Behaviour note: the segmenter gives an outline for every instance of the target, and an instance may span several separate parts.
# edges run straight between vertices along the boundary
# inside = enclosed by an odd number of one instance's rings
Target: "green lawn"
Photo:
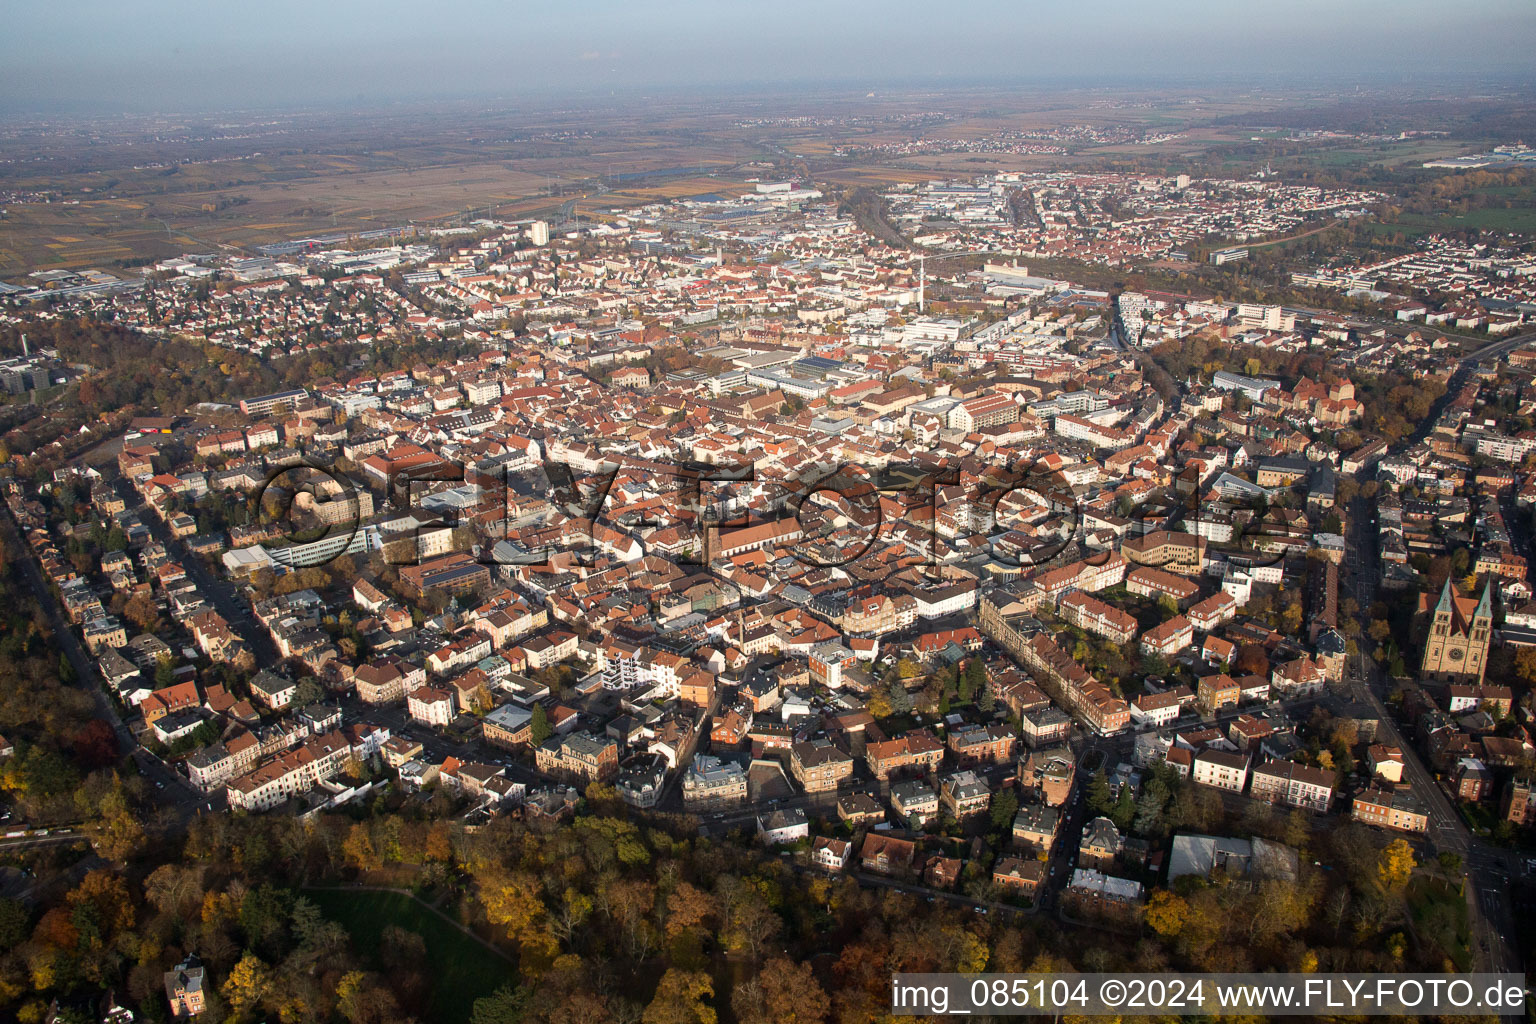
[[[1442,880],[1415,874],[1408,887],[1407,900],[1414,928],[1423,941],[1440,950],[1456,964],[1458,970],[1468,970],[1472,961],[1470,944],[1471,940],[1466,900],[1462,893]]]
[[[1481,805],[1457,801],[1456,808],[1471,829],[1476,833],[1486,835],[1498,820],[1490,809]]]
[[[1497,230],[1536,234],[1536,208],[1484,208],[1472,210],[1463,215],[1446,213],[1437,215],[1403,214],[1395,221],[1388,223],[1368,222],[1369,231],[1384,234],[1402,231],[1405,235],[1414,236],[1438,231],[1471,227],[1487,230]]]
[[[364,958],[376,958],[381,931],[393,924],[421,935],[426,945],[433,982],[427,1018],[435,1022],[468,1022],[475,1000],[516,979],[514,967],[419,903],[399,893],[318,889],[305,889],[303,895],[320,906],[326,917],[342,924],[352,936],[354,946]],[[370,966],[380,968],[376,960]]]

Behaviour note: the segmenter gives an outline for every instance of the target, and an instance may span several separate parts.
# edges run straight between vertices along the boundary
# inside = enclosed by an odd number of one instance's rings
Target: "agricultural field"
[[[1234,95],[1145,98],[1071,92],[1048,96],[978,92],[957,97],[942,118],[926,95],[825,97],[805,105],[806,117],[762,124],[750,116],[773,108],[763,99],[733,108],[684,104],[659,110],[617,102],[612,109],[557,111],[468,109],[331,118],[307,115],[229,126],[154,119],[155,142],[145,144],[130,125],[106,122],[74,135],[42,122],[0,139],[0,189],[47,190],[52,202],[12,202],[0,218],[0,275],[13,279],[35,269],[114,269],[189,251],[237,250],[311,234],[417,224],[446,224],[489,213],[509,220],[551,215],[572,200],[579,215],[696,195],[745,191],[756,174],[808,174],[824,188],[873,187],[1007,171],[1042,171],[1076,166],[1163,174],[1176,169],[1240,176],[1261,165],[1270,146],[1290,151],[1275,167],[1351,171],[1374,163],[1409,169],[1427,159],[1467,151],[1469,140],[1444,137],[1359,146],[1307,144],[1256,136],[1285,134],[1286,111],[1266,112],[1281,96]],[[1151,145],[1062,143],[1070,154],[952,153],[839,157],[838,147],[873,148],[920,140],[974,142],[1008,131],[1118,125],[1174,132],[1181,137]],[[1462,226],[1536,227],[1522,210],[1469,213]],[[1433,231],[1433,222],[1403,219],[1404,232]]]
[[[1449,212],[1431,215],[1404,213],[1390,221],[1368,223],[1368,228],[1375,233],[1388,235],[1398,233],[1412,237],[1444,231],[1472,228],[1488,231],[1500,231],[1536,237],[1536,208],[1481,208],[1458,214]]]

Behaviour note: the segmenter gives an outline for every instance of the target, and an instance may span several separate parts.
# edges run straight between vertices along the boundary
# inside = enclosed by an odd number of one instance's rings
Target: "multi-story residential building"
[[[426,658],[426,668],[434,676],[443,676],[473,665],[491,654],[492,650],[490,639],[479,632],[472,632],[465,636],[461,636],[433,650]]]
[[[745,802],[748,796],[747,776],[740,764],[709,755],[696,755],[682,779],[682,791],[684,802],[691,810],[706,811],[737,806]]]
[[[1037,794],[1039,801],[1051,806],[1063,806],[1070,796],[1075,776],[1075,759],[1066,747],[1058,747],[1050,750],[1031,750],[1026,758],[1020,760],[1017,773],[1020,785],[1024,792]]]
[[[992,881],[1002,891],[1016,894],[1025,898],[1033,898],[1045,877],[1045,864],[1034,858],[1025,859],[1006,856],[999,858],[993,867]]]
[[[845,840],[818,836],[813,841],[811,852],[811,861],[814,866],[833,873],[839,873],[845,870],[852,857],[853,851],[852,843]]]
[[[555,665],[577,653],[580,639],[573,633],[567,630],[555,629],[545,634],[525,640],[519,645],[525,656],[530,669],[539,669]]]
[[[230,780],[250,770],[257,760],[260,749],[259,741],[249,732],[241,730],[191,755],[185,760],[189,781],[202,792],[211,792],[224,785]]]
[[[1008,762],[1012,757],[1016,742],[1016,736],[1012,730],[1001,724],[978,725],[971,724],[951,729],[947,736],[947,746],[962,767],[968,767],[980,764],[1000,764]]]
[[[1139,881],[1108,875],[1091,868],[1076,867],[1061,898],[1074,914],[1086,913],[1112,915],[1131,914],[1141,901],[1142,887]]]
[[[473,627],[487,635],[495,649],[500,650],[532,632],[548,625],[548,610],[540,608],[534,608],[525,604],[515,604],[507,607],[498,607],[484,615],[477,615],[473,622]]]
[[[486,586],[490,580],[488,568],[466,553],[458,552],[415,565],[402,566],[399,570],[399,579],[419,597],[423,597],[430,591],[438,589],[450,592],[461,592],[472,591]]]
[[[1142,634],[1140,645],[1143,652],[1164,656],[1172,656],[1190,646],[1194,639],[1194,628],[1190,620],[1184,615],[1177,615]]]
[[[986,811],[991,802],[991,788],[983,778],[973,770],[964,770],[950,775],[943,779],[940,786],[940,804],[951,818],[958,821]]]
[[[1049,854],[1060,827],[1060,813],[1055,807],[1048,804],[1026,804],[1019,809],[1013,822],[1012,831],[1015,842],[1027,849]]]
[[[1452,778],[1455,794],[1459,800],[1470,803],[1477,803],[1492,792],[1493,778],[1485,762],[1479,758],[1469,757],[1462,757],[1457,759]]]
[[[893,772],[906,771],[930,772],[937,769],[942,760],[944,748],[928,730],[914,730],[894,739],[868,744],[866,748],[866,758],[869,768],[876,778],[883,780],[889,778]]]
[[[1286,760],[1272,760],[1255,767],[1252,772],[1249,792],[1251,797],[1271,803],[1279,803],[1326,813],[1332,804],[1334,785],[1334,772]]]
[[[827,738],[817,738],[793,744],[790,749],[790,766],[792,775],[808,794],[828,793],[835,792],[842,781],[852,775],[854,763],[853,758]]]
[[[1066,594],[1058,602],[1058,612],[1065,621],[1089,632],[1097,634],[1119,644],[1125,644],[1134,639],[1137,633],[1137,621],[1126,612],[1082,592]]]
[[[900,877],[911,871],[917,846],[912,841],[871,830],[865,837],[860,852],[860,862],[862,870],[888,876]]]
[[[353,678],[355,691],[359,699],[365,703],[374,704],[394,703],[404,699],[406,693],[426,684],[426,671],[420,666],[414,665],[396,657],[388,656],[356,668]]]
[[[857,660],[853,652],[840,644],[829,643],[820,645],[812,649],[809,656],[809,672],[812,680],[830,689],[840,689],[843,684],[844,673],[855,666]]]
[[[1237,601],[1229,594],[1222,590],[1196,603],[1187,610],[1186,617],[1195,629],[1202,632],[1209,632],[1231,619],[1236,615]]]
[[[620,763],[614,786],[623,802],[630,806],[642,809],[653,808],[659,803],[665,789],[666,775],[670,765],[662,754],[641,752],[632,755]]]
[[[486,742],[503,749],[518,751],[530,746],[532,742],[532,711],[516,703],[508,703],[497,707],[485,714],[481,721],[482,735]]]
[[[559,777],[576,779],[585,782],[606,781],[616,775],[619,769],[619,745],[611,739],[584,732],[573,732],[567,735],[552,737],[535,750],[535,763],[539,771]]]
[[[451,723],[455,715],[456,702],[453,693],[446,689],[423,685],[407,694],[407,709],[411,718],[428,725],[437,726],[446,726]]]
[[[916,620],[916,601],[909,594],[872,594],[854,599],[843,606],[835,624],[848,636],[877,636],[910,626]]]
[[[1224,708],[1237,706],[1241,697],[1241,687],[1235,679],[1223,672],[1202,677],[1197,684],[1197,700],[1201,709],[1208,714],[1214,714]]]
[[[173,1018],[196,1017],[206,1010],[205,970],[196,956],[190,954],[163,976],[163,982]]]
[[[911,828],[921,828],[937,819],[940,806],[939,795],[926,780],[914,779],[896,783],[891,787],[890,798],[892,810]]]
[[[1513,694],[1508,686],[1477,686],[1462,684],[1453,684],[1446,687],[1447,711],[1453,714],[1458,714],[1483,708],[1495,709],[1502,716],[1507,717],[1511,712],[1513,704]]]
[[[1078,862],[1080,866],[1102,870],[1110,869],[1119,857],[1125,839],[1110,819],[1101,816],[1095,818],[1085,826],[1079,843]]]
[[[1320,692],[1326,683],[1326,674],[1320,665],[1310,657],[1303,656],[1273,667],[1270,679],[1271,685],[1275,691],[1288,697],[1301,696]]]
[[[1008,395],[993,394],[980,396],[960,402],[948,412],[948,424],[949,428],[970,432],[982,427],[1016,422],[1019,418],[1020,408]]]
[[[1122,429],[1097,423],[1092,420],[1067,414],[1057,414],[1052,425],[1053,432],[1063,437],[1082,441],[1096,448],[1117,451],[1128,448],[1136,443],[1136,436]]]
[[[1351,816],[1354,821],[1414,833],[1428,832],[1428,813],[1424,805],[1408,786],[1398,787],[1374,783],[1356,794],[1352,801]]]
[[[807,838],[809,834],[809,821],[804,811],[797,807],[772,811],[757,818],[759,840],[768,846],[794,843]]]
[[[125,646],[128,638],[126,628],[114,615],[103,615],[82,625],[82,638],[92,655],[100,655],[107,650]]]
[[[1185,577],[1160,569],[1141,565],[1127,573],[1125,583],[1127,591],[1135,595],[1152,598],[1167,596],[1180,603],[1193,598],[1199,593],[1199,586]]]
[[[277,755],[229,783],[225,789],[230,807],[250,811],[262,811],[279,805],[291,798],[307,793],[316,783],[333,775],[354,753],[352,746],[341,733],[331,733],[309,739],[301,746]]]
[[[1044,599],[1054,601],[1073,591],[1097,592],[1119,584],[1124,580],[1128,566],[1126,559],[1115,551],[1046,571],[1032,579]]]
[[[1176,690],[1169,690],[1158,693],[1144,693],[1135,698],[1131,703],[1130,714],[1134,722],[1144,725],[1164,726],[1176,721],[1183,709],[1182,694]],[[1188,694],[1187,688],[1181,687],[1183,694]]]
[[[195,709],[201,706],[202,698],[194,681],[189,680],[156,690],[140,700],[138,707],[147,725],[153,725],[162,718],[168,715]]]
[[[708,671],[694,670],[681,678],[677,685],[677,697],[682,703],[696,707],[707,708],[713,703],[715,691],[715,676]]]
[[[1102,736],[1122,731],[1129,723],[1129,705],[1119,698],[1072,658],[1058,643],[1042,632],[1015,643],[1012,635],[1004,634],[1004,645],[1016,654],[1032,671],[1050,695],[1083,721],[1091,729]]]
[[[295,681],[285,676],[263,669],[250,680],[249,685],[252,696],[273,710],[278,711],[287,708],[292,701],[297,685]]]
[[[308,398],[308,392],[303,389],[291,389],[265,395],[242,399],[239,404],[242,413],[251,417],[263,417],[269,415],[280,406],[290,409],[294,408],[303,400]]]
[[[1126,560],[1137,566],[1159,568],[1169,572],[1193,576],[1201,574],[1205,545],[1204,540],[1194,534],[1159,530],[1140,536],[1130,536],[1121,542],[1120,552]]]
[[[381,753],[386,764],[391,768],[398,770],[406,763],[418,758],[424,753],[424,745],[418,740],[413,740],[402,736],[392,738],[381,746]]]
[[[1020,733],[1026,745],[1033,748],[1050,746],[1065,741],[1072,735],[1072,718],[1065,711],[1053,705],[1026,711],[1020,718]]]
[[[1400,747],[1383,744],[1371,744],[1367,750],[1367,763],[1372,775],[1394,785],[1402,782],[1404,769],[1404,756]]]
[[[837,804],[838,819],[850,828],[883,823],[886,817],[884,808],[875,798],[866,793],[856,792],[840,795]]]
[[[1211,749],[1204,749],[1195,754],[1190,775],[1196,783],[1234,792],[1242,792],[1246,785],[1248,772],[1248,757],[1243,754]]]

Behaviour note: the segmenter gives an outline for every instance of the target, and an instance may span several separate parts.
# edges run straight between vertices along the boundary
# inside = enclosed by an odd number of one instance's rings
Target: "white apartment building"
[[[263,811],[279,805],[291,798],[307,792],[318,782],[334,775],[353,754],[352,748],[342,733],[334,732],[311,739],[298,748],[282,753],[228,784],[226,791],[230,806],[249,811]]]
[[[449,691],[428,686],[422,686],[407,695],[408,712],[412,719],[433,726],[447,726],[453,720],[455,703],[454,696]]]
[[[1130,705],[1131,720],[1139,725],[1165,726],[1177,721],[1182,709],[1178,694],[1171,691],[1155,694],[1143,694],[1135,698]]]
[[[1096,447],[1118,451],[1128,447],[1135,442],[1135,438],[1119,428],[1100,425],[1089,420],[1068,414],[1059,414],[1054,420],[1052,429],[1057,434],[1065,438],[1083,441]]]
[[[1246,755],[1210,749],[1199,752],[1194,758],[1191,776],[1196,783],[1235,792],[1242,792],[1247,783],[1248,763]]]

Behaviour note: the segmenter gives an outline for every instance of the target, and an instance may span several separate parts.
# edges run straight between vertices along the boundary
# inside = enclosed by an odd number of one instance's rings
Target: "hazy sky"
[[[1293,74],[1297,80],[1410,76],[1426,86],[1451,73],[1528,74],[1536,70],[1536,1],[1516,0],[1104,0],[1097,2],[974,0],[956,3],[772,0],[567,0],[560,2],[453,0],[319,0],[110,2],[49,0],[9,3],[0,19],[0,106],[7,110],[217,109],[682,87],[935,84],[948,82],[1115,83],[1169,76],[1181,81]]]

